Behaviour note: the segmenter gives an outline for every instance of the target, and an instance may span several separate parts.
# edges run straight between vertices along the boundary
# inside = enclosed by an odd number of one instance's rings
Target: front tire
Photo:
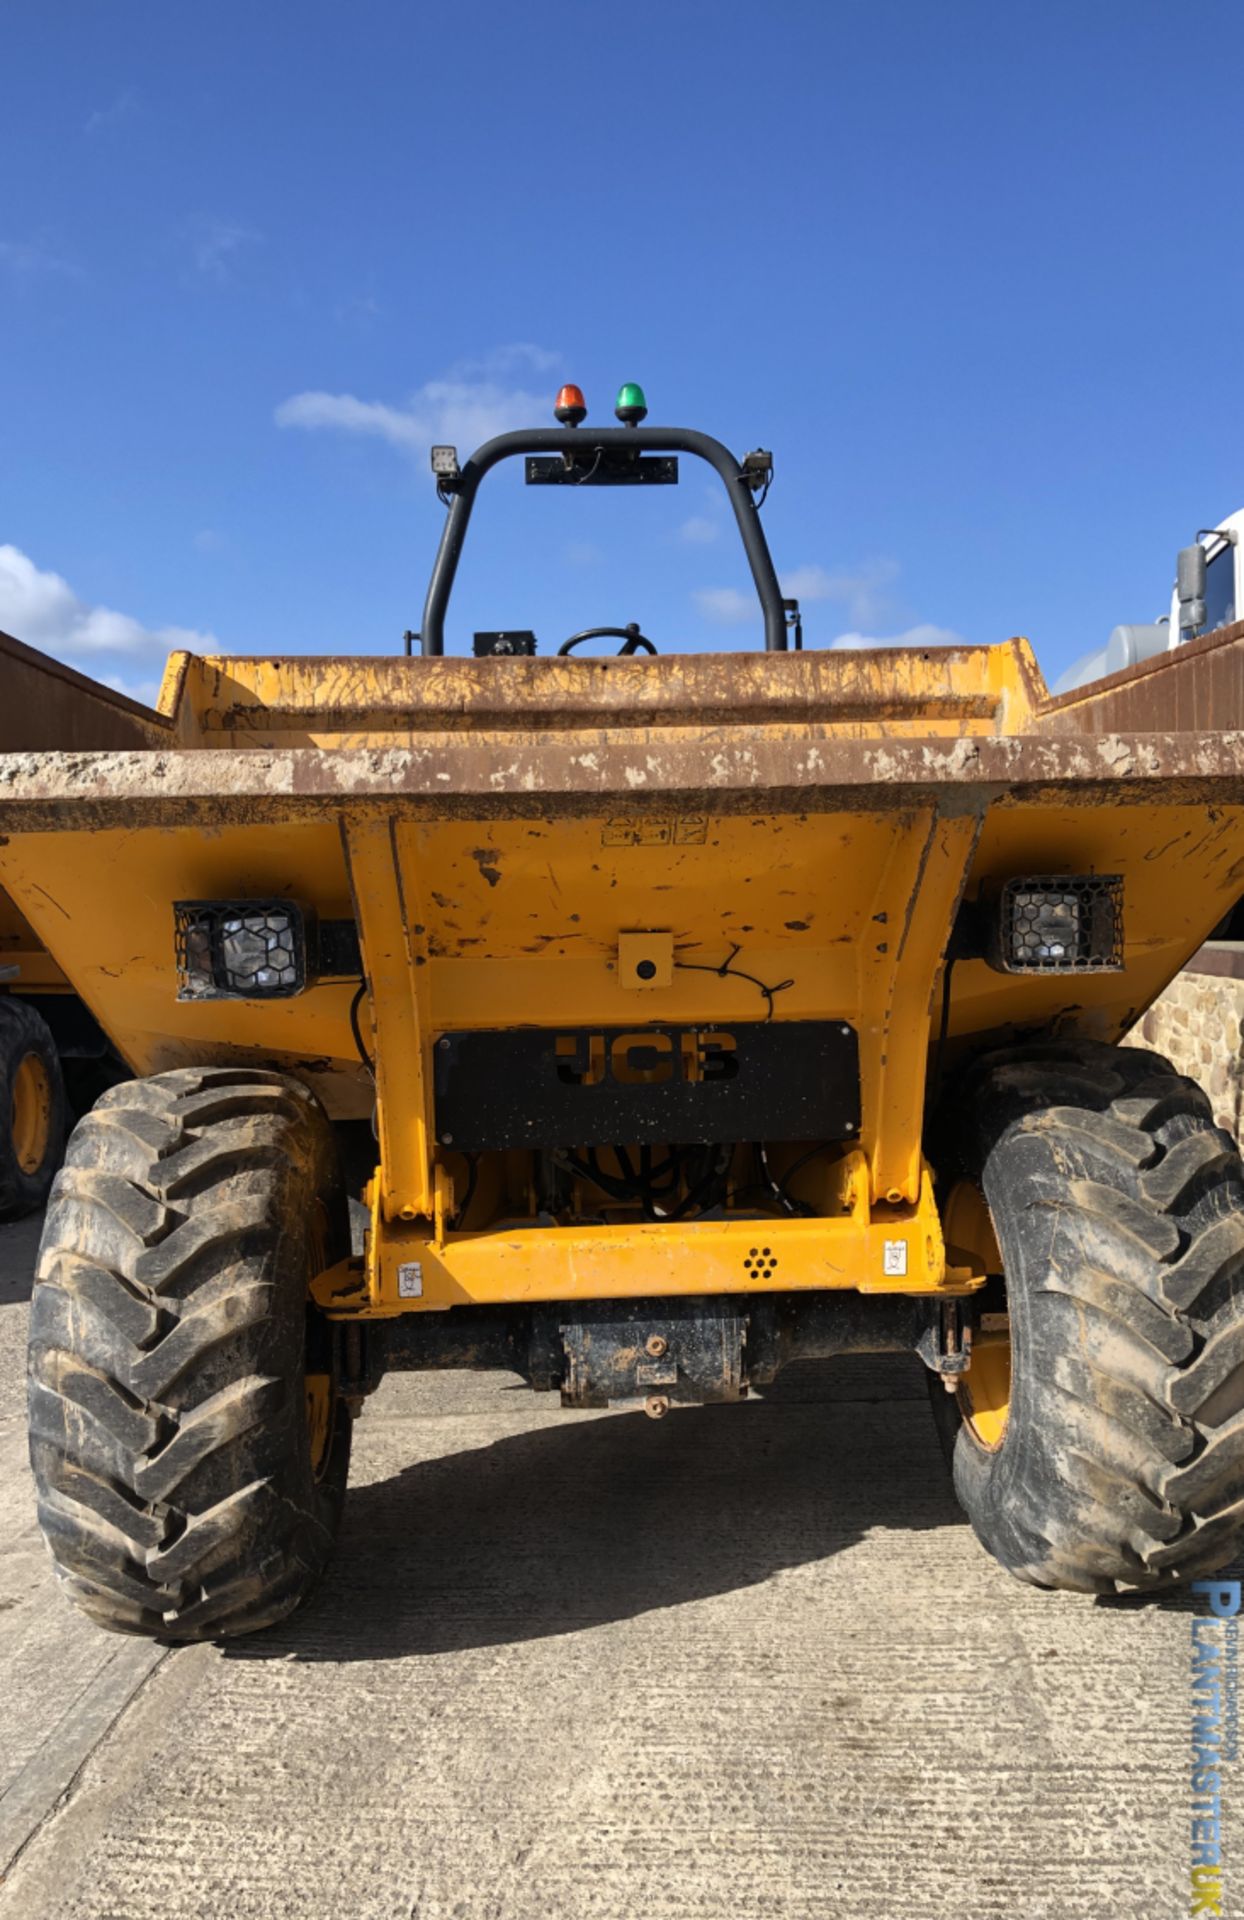
[[[172,1071],[111,1088],[75,1129],[49,1204],[32,1298],[29,1361],[30,1441],[40,1523],[61,1582],[81,1609],[104,1627],[178,1641],[251,1633],[287,1615],[312,1587],[331,1553],[349,1468],[350,1419],[332,1376],[329,1327],[307,1304],[313,1274],[349,1249],[346,1213],[331,1128],[314,1097],[296,1080],[262,1070],[207,1068]]]
[[[1230,1559],[1244,1529],[1244,1164],[1231,1137],[1215,1125],[1204,1092],[1160,1057],[1143,1050],[1079,1042],[1047,1044],[991,1055],[968,1073],[958,1104],[962,1173],[980,1185],[1001,1254],[1010,1324],[1009,1402],[1004,1417],[973,1418],[970,1372],[956,1403],[933,1381],[938,1413],[954,1421],[953,1470],[957,1494],[983,1544],[1017,1577],[1042,1586],[1097,1592],[1154,1587],[1214,1570]]]

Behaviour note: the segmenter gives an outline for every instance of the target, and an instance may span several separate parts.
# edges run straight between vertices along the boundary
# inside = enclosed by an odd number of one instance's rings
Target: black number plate
[[[580,1147],[622,1143],[711,1143],[763,1139],[786,1140],[850,1139],[860,1126],[858,1045],[855,1030],[844,1022],[776,1021],[725,1026],[537,1029],[462,1032],[441,1036],[434,1048],[436,1129],[440,1142],[469,1151],[552,1146]]]

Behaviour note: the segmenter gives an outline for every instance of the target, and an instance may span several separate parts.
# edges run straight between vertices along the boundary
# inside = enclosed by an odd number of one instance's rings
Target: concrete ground
[[[676,1411],[659,1424],[637,1414],[566,1415],[506,1376],[390,1379],[358,1425],[350,1501],[334,1571],[304,1612],[248,1643],[167,1651],[103,1633],[74,1615],[56,1590],[33,1517],[21,1408],[25,1307],[38,1223],[0,1232],[0,1920],[203,1920],[636,1920],[1015,1920],[1153,1920],[1187,1910],[1188,1616],[1182,1607],[1043,1594],[1017,1584],[984,1557],[954,1505],[938,1455],[918,1364],[847,1362],[788,1374],[780,1390],[742,1407]]]

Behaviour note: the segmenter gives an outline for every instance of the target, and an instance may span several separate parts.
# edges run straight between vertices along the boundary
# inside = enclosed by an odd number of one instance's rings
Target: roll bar
[[[702,459],[716,471],[725,485],[747,556],[764,619],[766,651],[787,650],[787,614],[752,490],[752,480],[723,443],[692,429],[639,426],[586,431],[580,427],[522,430],[497,436],[480,447],[453,478],[453,494],[424,605],[419,642],[423,656],[438,656],[444,653],[444,621],[476,494],[483,477],[503,460],[527,455],[570,454],[576,466],[591,461],[596,452],[683,453]],[[407,635],[407,651],[417,636]]]

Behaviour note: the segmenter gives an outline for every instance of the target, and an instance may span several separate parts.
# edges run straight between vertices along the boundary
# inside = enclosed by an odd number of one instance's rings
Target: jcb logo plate
[[[858,1047],[854,1028],[841,1021],[772,1021],[715,1026],[492,1030],[443,1034],[433,1048],[436,1126],[439,1143],[468,1151],[534,1147],[781,1140],[852,1139],[860,1128]]]

